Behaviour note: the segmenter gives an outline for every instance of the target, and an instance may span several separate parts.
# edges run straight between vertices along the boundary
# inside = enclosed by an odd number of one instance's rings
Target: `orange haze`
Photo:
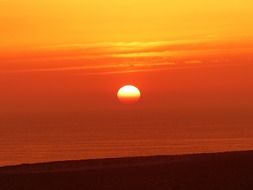
[[[198,152],[207,152],[248,149],[253,149],[253,24],[253,2],[249,0],[205,0],[181,0],[177,1],[159,0],[132,0],[124,1],[110,0],[104,1],[94,0],[90,1],[72,0],[36,1],[0,0],[0,106],[0,165],[26,162],[105,157]],[[126,84],[136,85],[142,91],[142,97],[138,103],[131,105],[121,105],[117,99],[117,89]]]

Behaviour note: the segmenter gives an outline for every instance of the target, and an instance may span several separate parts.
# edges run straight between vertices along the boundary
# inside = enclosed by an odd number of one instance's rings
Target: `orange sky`
[[[38,46],[79,44],[95,42],[140,41],[160,41],[178,39],[195,39],[200,37],[220,39],[243,38],[247,39],[252,38],[253,28],[251,24],[253,20],[252,8],[253,4],[251,0],[208,0],[204,1],[200,0],[180,0],[176,1],[160,0],[130,0],[126,1],[108,0],[94,0],[90,1],[74,0],[70,1],[66,0],[49,0],[39,1],[27,0],[23,1],[19,0],[0,0],[0,19],[1,23],[0,38],[0,48],[21,46],[22,47]]]
[[[46,0],[42,1],[0,0],[0,138],[0,152],[6,153],[5,159],[0,157],[0,164],[66,159],[77,159],[88,157],[120,156],[227,150],[253,148],[253,110],[253,24],[253,2],[249,0],[180,0],[176,1],[160,0],[130,0],[126,1],[110,0],[70,1]],[[124,84],[135,84],[142,92],[142,98],[136,105],[126,106],[119,103],[116,96],[117,90]],[[140,148],[144,144],[151,147],[161,147],[172,139],[181,142],[186,139],[187,147],[183,149],[177,148],[172,149]],[[229,144],[223,145],[219,143],[221,139],[233,139]],[[196,147],[189,139],[199,140],[201,147]],[[131,145],[129,149],[120,149],[119,141],[126,146]],[[79,151],[88,144],[92,144],[88,151]],[[109,148],[103,149],[108,141],[112,142]],[[134,149],[136,143],[141,146]],[[204,141],[212,139],[212,143]],[[238,143],[238,139],[245,140]],[[65,152],[60,156],[58,152]]]

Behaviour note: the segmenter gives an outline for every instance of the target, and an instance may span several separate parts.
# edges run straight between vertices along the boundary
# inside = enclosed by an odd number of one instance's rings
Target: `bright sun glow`
[[[125,103],[134,103],[138,101],[140,99],[141,95],[140,90],[134,86],[132,85],[128,85],[121,87],[118,91],[117,96],[120,101],[120,102]]]

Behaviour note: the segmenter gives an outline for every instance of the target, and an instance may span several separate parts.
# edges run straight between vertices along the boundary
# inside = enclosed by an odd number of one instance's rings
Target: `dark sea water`
[[[116,120],[111,116],[102,117],[84,116],[82,114],[54,115],[37,114],[33,115],[11,116],[9,115],[2,118],[2,124],[0,130],[0,166],[24,163],[46,162],[60,160],[86,159],[95,158],[155,155],[182,154],[191,153],[214,152],[253,149],[253,131],[251,121],[246,119],[241,122],[233,119],[230,121],[215,119],[211,122],[207,119],[200,118],[194,119],[193,115],[189,121],[186,116],[185,119],[162,116],[154,118],[137,114],[128,116],[121,115],[116,113]]]

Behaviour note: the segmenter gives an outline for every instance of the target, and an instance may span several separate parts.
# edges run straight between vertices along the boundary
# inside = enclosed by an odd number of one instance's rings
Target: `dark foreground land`
[[[143,157],[129,158],[107,159],[75,161],[68,161],[38,164],[24,165],[4,167],[0,168],[0,190],[93,190],[184,190],[253,190],[253,151],[246,151],[244,152],[236,152],[208,154],[185,155],[179,156],[163,156]]]

